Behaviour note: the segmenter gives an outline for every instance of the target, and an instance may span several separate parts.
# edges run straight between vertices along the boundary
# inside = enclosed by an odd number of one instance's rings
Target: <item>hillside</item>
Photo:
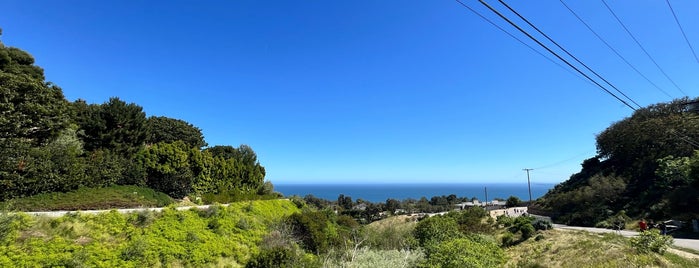
[[[506,267],[697,267],[699,260],[686,259],[675,254],[667,252],[662,255],[655,253],[639,253],[631,246],[628,239],[614,234],[595,234],[582,231],[550,230],[543,233],[540,240],[529,240],[507,249],[506,253],[508,260]]]
[[[120,214],[114,211],[99,215],[72,214],[57,218],[30,217],[23,214],[0,214],[0,267],[47,267],[54,266],[77,267],[118,267],[193,266],[226,264],[230,267],[240,266],[248,261],[252,255],[258,252],[258,244],[268,231],[268,226],[300,210],[290,201],[286,200],[242,201],[226,207],[215,206],[203,211],[196,210],[178,211],[173,208],[165,210],[161,213],[146,212],[130,214]]]
[[[631,117],[618,121],[597,135],[596,142],[598,155],[582,162],[582,170],[554,188],[535,203],[535,208],[551,215],[555,221],[572,225],[593,226],[606,226],[615,221],[629,221],[628,217],[653,219],[657,221],[671,219],[688,220],[699,216],[699,207],[694,205],[699,201],[699,154],[696,150],[699,146],[695,138],[699,136],[699,115],[689,111],[688,102],[698,101],[685,98],[666,103],[655,104],[635,111]]]

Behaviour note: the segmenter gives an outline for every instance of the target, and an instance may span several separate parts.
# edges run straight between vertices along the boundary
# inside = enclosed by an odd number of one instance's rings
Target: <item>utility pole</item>
[[[530,178],[529,171],[534,170],[530,168],[525,168],[524,171],[526,171],[527,175],[528,183],[529,201],[529,207],[532,203],[531,186],[530,182]]]
[[[488,198],[487,191],[487,187],[484,188],[485,192],[485,201],[484,199],[485,203],[486,208],[487,206]]]

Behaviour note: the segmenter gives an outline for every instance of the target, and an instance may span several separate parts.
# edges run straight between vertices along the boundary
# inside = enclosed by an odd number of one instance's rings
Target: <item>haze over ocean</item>
[[[529,201],[528,187],[526,183],[437,183],[430,184],[424,183],[386,184],[314,184],[291,184],[277,183],[274,190],[288,196],[296,195],[302,197],[310,194],[317,197],[329,200],[336,200],[340,194],[352,197],[353,200],[361,199],[372,202],[384,202],[389,198],[400,200],[411,198],[418,199],[424,196],[429,199],[433,196],[437,196],[454,194],[459,197],[475,197],[480,200],[485,200],[485,191],[487,187],[488,201],[498,198],[505,199],[513,195],[524,201]],[[556,185],[552,183],[531,183],[532,199],[537,199]]]

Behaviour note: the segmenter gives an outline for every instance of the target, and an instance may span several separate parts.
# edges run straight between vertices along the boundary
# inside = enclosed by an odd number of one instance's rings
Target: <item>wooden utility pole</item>
[[[529,171],[534,170],[530,168],[524,168],[526,169],[522,169],[527,173],[528,184],[529,202],[529,206],[531,206],[532,202],[531,186],[530,182],[530,178]]]

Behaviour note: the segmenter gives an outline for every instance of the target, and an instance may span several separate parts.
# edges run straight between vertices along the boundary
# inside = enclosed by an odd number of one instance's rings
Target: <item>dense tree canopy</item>
[[[145,142],[149,144],[153,144],[161,142],[171,143],[180,140],[191,147],[200,148],[207,146],[207,144],[204,140],[204,137],[200,129],[183,120],[160,116],[156,117],[154,116],[148,118],[146,123],[147,133]]]
[[[45,80],[43,70],[34,64],[34,58],[26,52],[19,49],[5,46],[0,42],[0,139],[18,139],[28,141],[34,144],[42,144],[55,137],[66,127],[68,122],[67,111],[67,103],[63,95],[61,88]]]
[[[141,107],[133,103],[128,104],[116,97],[112,97],[109,101],[101,105],[87,104],[83,101],[79,100],[74,103],[77,116],[76,121],[82,130],[82,138],[85,144],[85,148],[90,151],[100,148],[112,150],[123,155],[130,155],[136,151],[144,144],[146,135],[146,116]]]
[[[550,211],[557,220],[573,224],[594,225],[603,223],[617,212],[623,210],[637,217],[664,219],[674,216],[693,217],[689,211],[677,207],[683,200],[692,199],[691,194],[697,191],[691,185],[693,180],[690,175],[690,158],[699,147],[696,137],[699,137],[699,116],[688,111],[687,102],[696,101],[685,98],[666,103],[660,103],[637,110],[632,116],[613,124],[597,136],[597,156],[582,162],[582,170],[563,183],[557,186],[537,203]]]
[[[70,104],[64,97],[60,88],[46,81],[42,69],[34,64],[34,58],[28,53],[16,48],[6,47],[0,42],[0,188],[0,200],[48,192],[67,191],[82,187],[101,187],[116,184],[146,185],[177,197],[208,194],[251,195],[270,192],[273,186],[264,184],[265,170],[260,164],[254,151],[248,145],[242,145],[237,148],[230,146],[218,146],[201,151],[206,144],[200,129],[182,120],[165,117],[152,117],[148,119],[142,107],[134,103],[127,103],[115,96],[102,104],[89,104],[81,99]]]

